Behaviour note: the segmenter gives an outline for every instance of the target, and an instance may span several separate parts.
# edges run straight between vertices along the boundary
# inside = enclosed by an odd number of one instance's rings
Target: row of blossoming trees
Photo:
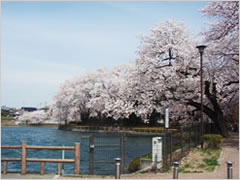
[[[134,62],[109,69],[99,69],[93,72],[86,73],[85,75],[67,81],[62,84],[50,107],[49,114],[60,122],[66,124],[71,121],[79,122],[88,120],[94,117],[100,121],[103,119],[119,121],[123,119],[130,121],[132,117],[139,118],[143,121],[148,120],[151,122],[164,115],[164,111],[166,107],[170,108],[172,122],[185,122],[192,119],[196,113],[200,111],[200,60],[198,51],[196,48],[197,43],[192,38],[182,22],[175,22],[172,20],[168,20],[151,29],[150,35],[141,35],[141,42],[136,54],[136,58]],[[239,69],[238,71],[239,55],[239,27],[238,10],[239,4],[236,0],[235,2],[210,2],[201,12],[210,18],[209,28],[201,33],[204,39],[204,43],[208,46],[204,53],[204,65],[203,69],[204,73],[204,116],[210,118],[216,125],[223,136],[228,137],[225,115],[229,112],[228,106],[238,105]]]

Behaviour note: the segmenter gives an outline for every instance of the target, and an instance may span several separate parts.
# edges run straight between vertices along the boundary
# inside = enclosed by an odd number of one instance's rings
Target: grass
[[[13,122],[11,121],[14,120],[14,117],[11,117],[1,116],[1,125],[4,126],[13,126],[17,125]]]
[[[214,157],[208,158],[204,158],[203,160],[207,166],[215,166],[219,165],[218,161],[215,156]]]
[[[219,163],[218,160],[222,151],[221,148],[215,149],[207,148],[203,148],[205,149],[194,149],[191,153],[193,154],[189,157],[184,158],[182,164],[182,168],[180,165],[179,172],[186,173],[202,173],[207,171],[208,172],[213,172],[218,165],[219,167]]]
[[[209,148],[204,148],[199,151],[202,152],[204,156],[205,153],[206,154],[210,156],[212,155],[213,150]]]
[[[14,120],[14,117],[10,116],[11,117],[5,116],[1,116],[1,120],[4,121],[9,121]]]
[[[186,173],[203,173],[203,171],[193,170],[195,171],[185,170],[184,168],[180,169],[182,168],[179,168],[179,172]]]
[[[152,152],[151,152],[147,154],[142,157],[143,158],[148,159],[152,159]]]
[[[183,166],[186,168],[193,168],[192,164],[191,166],[190,163],[188,163]]]
[[[202,169],[207,167],[208,166],[204,163],[203,163],[199,165],[198,164],[198,168],[202,168]]]
[[[213,166],[208,167],[206,168],[209,172],[213,172],[215,169],[215,167]]]

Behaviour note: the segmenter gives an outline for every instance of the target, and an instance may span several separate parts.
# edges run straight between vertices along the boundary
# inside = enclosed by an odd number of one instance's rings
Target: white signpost
[[[164,144],[163,148],[164,146],[163,155],[163,167],[165,170],[167,163],[167,149],[166,145],[167,143],[166,141],[168,132],[169,124],[169,110],[167,107],[165,110],[165,125],[164,140]]]
[[[165,128],[169,128],[169,109],[167,107],[165,110]]]

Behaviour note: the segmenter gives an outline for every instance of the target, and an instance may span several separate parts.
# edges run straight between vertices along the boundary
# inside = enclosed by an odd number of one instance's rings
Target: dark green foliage
[[[141,166],[140,161],[140,159],[143,158],[148,159],[152,159],[152,152],[151,152],[147,154],[136,158],[130,162],[130,164],[128,166],[128,171],[131,173],[135,172],[139,170],[140,170],[140,164]]]
[[[140,157],[137,158],[132,161],[131,162],[128,166],[128,171],[131,173],[139,170],[140,168]]]
[[[7,110],[1,110],[1,116],[5,117],[9,115],[9,111]]]
[[[159,113],[154,109],[150,116],[149,121],[149,126],[151,126],[152,127],[157,125],[157,121],[158,121],[160,117],[163,118],[165,117]]]
[[[175,144],[174,146],[173,144],[172,151],[173,152],[174,152],[179,149],[181,148],[181,144]]]
[[[119,121],[122,121],[120,122],[123,126],[130,127],[134,127],[143,125],[143,122],[141,118],[136,116],[134,113],[130,114],[129,118],[125,118]]]
[[[13,111],[7,110],[1,110],[1,120],[13,120],[15,116]]]
[[[222,140],[223,137],[221,135],[217,134],[206,134],[202,136],[204,143],[209,148],[215,149],[219,148],[220,144],[221,144]]]

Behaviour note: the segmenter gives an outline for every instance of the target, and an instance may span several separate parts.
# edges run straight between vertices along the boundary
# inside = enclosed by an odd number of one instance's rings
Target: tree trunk
[[[212,119],[218,129],[220,133],[223,137],[229,137],[226,121],[224,118],[222,111],[217,101],[216,93],[216,85],[214,82],[212,85],[212,94],[210,91],[210,83],[209,81],[205,81],[205,94],[208,99],[211,103],[213,107],[213,109],[211,109],[208,107],[204,105],[203,106],[203,112],[211,119]],[[195,102],[191,100],[186,104],[193,106],[199,110],[201,109],[201,103]]]
[[[220,133],[223,137],[229,137],[228,131],[227,129],[226,122],[222,114],[218,112],[216,112],[204,105],[203,107],[203,111],[215,124]],[[199,110],[200,112],[201,107],[201,103],[199,103],[192,101],[190,101],[186,104],[193,106]]]
[[[216,124],[219,130],[221,135],[224,137],[229,137],[229,135],[227,127],[226,122],[222,114],[217,113],[217,119],[216,117],[217,120],[215,124]]]
[[[212,83],[212,93],[210,93],[210,87],[211,83],[209,81],[205,81],[205,94],[206,96],[209,100],[213,106],[215,113],[216,122],[215,122],[219,130],[222,135],[222,136],[227,137],[229,136],[227,128],[227,125],[225,119],[223,115],[223,113],[217,100],[217,96],[216,83]]]

